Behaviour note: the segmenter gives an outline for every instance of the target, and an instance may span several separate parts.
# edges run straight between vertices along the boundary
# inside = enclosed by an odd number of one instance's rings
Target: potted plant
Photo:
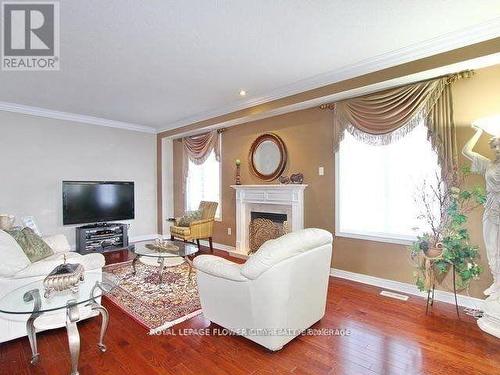
[[[436,176],[435,182],[424,181],[417,194],[416,198],[421,204],[422,210],[418,218],[425,223],[428,230],[418,238],[410,247],[411,258],[415,261],[416,269],[414,273],[416,284],[421,291],[430,290],[436,282],[442,282],[450,269],[454,268],[458,283],[457,289],[466,289],[472,280],[478,278],[482,270],[476,261],[479,257],[478,247],[470,244],[470,237],[466,225],[469,213],[485,202],[485,191],[480,187],[467,188],[466,180],[470,173],[470,168],[463,168],[459,173],[453,173],[448,176]]]

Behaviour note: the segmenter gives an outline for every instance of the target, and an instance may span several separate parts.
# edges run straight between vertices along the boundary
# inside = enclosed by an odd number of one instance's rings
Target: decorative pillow
[[[200,220],[202,217],[202,213],[199,209],[195,211],[190,211],[186,212],[186,214],[178,220],[177,225],[178,226],[185,227],[189,227],[192,222],[195,221]]]
[[[17,242],[23,250],[29,260],[33,263],[48,257],[54,254],[54,252],[49,246],[41,237],[34,233],[33,229],[26,227],[21,230],[17,229],[9,231],[7,231]]]
[[[11,235],[4,231],[0,229],[0,255],[1,259],[0,266],[0,277],[10,277],[29,266],[30,262],[21,248]]]

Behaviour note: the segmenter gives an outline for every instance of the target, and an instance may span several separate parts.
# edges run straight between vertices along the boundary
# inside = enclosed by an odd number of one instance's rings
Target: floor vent
[[[384,290],[384,291],[381,292],[380,295],[396,299],[404,301],[407,301],[409,298],[409,296]]]

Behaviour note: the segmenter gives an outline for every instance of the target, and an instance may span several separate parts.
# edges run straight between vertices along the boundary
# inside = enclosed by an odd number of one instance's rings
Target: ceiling
[[[500,1],[476,0],[360,0],[354,1],[286,0],[264,1],[226,0],[149,1],[126,0],[65,0],[61,5],[61,70],[53,72],[0,72],[0,101],[139,125],[153,131],[170,129],[266,101],[347,78],[351,74],[362,74],[381,66],[384,56],[393,56],[385,63],[402,63],[414,50],[427,55],[500,36]],[[239,97],[240,88],[247,91],[247,97]]]

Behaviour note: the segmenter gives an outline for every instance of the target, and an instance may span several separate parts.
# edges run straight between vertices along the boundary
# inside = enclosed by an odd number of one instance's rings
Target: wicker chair
[[[215,217],[215,214],[218,206],[218,202],[201,201],[198,209],[202,212],[202,216],[200,220],[194,221],[187,227],[177,226],[177,219],[174,225],[170,227],[171,240],[178,238],[185,241],[195,241],[200,249],[200,239],[208,239],[211,252],[213,252],[213,245],[212,240]]]

